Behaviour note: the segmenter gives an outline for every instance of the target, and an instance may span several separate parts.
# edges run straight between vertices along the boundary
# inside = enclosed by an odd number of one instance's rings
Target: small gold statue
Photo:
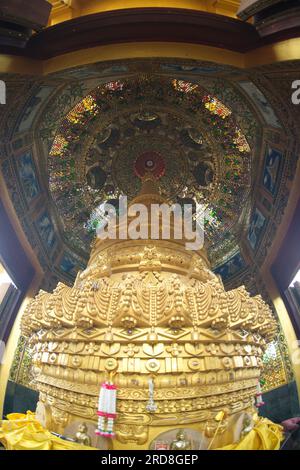
[[[170,449],[173,450],[192,450],[192,446],[190,441],[189,440],[188,441],[185,433],[183,430],[179,430],[177,433],[176,438],[171,442]]]
[[[83,445],[87,446],[91,446],[91,439],[89,435],[87,434],[88,430],[86,423],[80,423],[78,427],[78,428],[77,432],[75,436],[75,441],[80,444]]]

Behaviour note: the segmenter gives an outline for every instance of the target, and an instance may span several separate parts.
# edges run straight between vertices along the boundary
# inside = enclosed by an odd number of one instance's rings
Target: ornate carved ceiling
[[[214,258],[224,256],[223,242],[231,236],[235,245],[234,236],[247,215],[247,201],[251,184],[251,148],[232,111],[199,84],[157,76],[133,78],[106,83],[95,88],[68,113],[57,131],[48,159],[50,190],[64,224],[65,237],[85,252],[87,237],[84,225],[92,211],[102,202],[125,195],[131,198],[137,195],[141,182],[134,172],[134,164],[138,157],[146,152],[158,152],[167,168],[159,182],[161,194],[171,202],[196,201],[209,209],[206,228],[206,233],[210,246],[216,252]],[[255,132],[259,125],[249,111],[244,113],[241,123],[249,135],[249,141],[254,142],[250,130]]]
[[[250,276],[257,263],[263,262],[274,237],[286,204],[298,154],[298,142],[296,136],[297,118],[289,103],[283,101],[274,84],[284,75],[293,77],[299,64],[288,64],[244,72],[227,66],[204,62],[165,60],[135,61],[102,63],[61,72],[40,80],[19,76],[7,76],[8,98],[13,104],[8,113],[1,114],[3,143],[0,156],[2,170],[10,196],[24,231],[44,270],[52,273],[47,280],[49,287],[59,279],[72,280],[78,269],[83,267],[88,255],[91,235],[85,226],[93,209],[104,199],[113,199],[124,193],[133,198],[139,187],[139,180],[134,173],[134,163],[144,152],[157,152],[164,161],[166,171],[160,182],[162,192],[170,201],[195,200],[209,207],[211,216],[207,223],[210,255],[215,270],[232,283],[237,276]]]

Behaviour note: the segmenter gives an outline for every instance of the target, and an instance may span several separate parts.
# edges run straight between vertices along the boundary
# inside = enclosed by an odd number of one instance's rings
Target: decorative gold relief
[[[41,291],[28,307],[22,319],[22,331],[30,340],[34,367],[35,385],[40,392],[40,402],[51,411],[51,430],[61,431],[72,422],[81,418],[97,422],[97,404],[100,384],[113,376],[117,389],[117,411],[115,447],[130,448],[132,442],[142,446],[151,441],[159,428],[170,429],[186,424],[201,428],[209,435],[216,433],[215,416],[225,408],[229,419],[244,411],[251,412],[266,345],[276,334],[276,323],[269,308],[259,296],[251,297],[243,287],[227,292],[219,278],[211,272],[204,249],[196,253],[189,253],[179,241],[165,240],[144,241],[122,240],[106,241],[96,240],[93,244],[90,261],[85,271],[78,274],[73,289],[60,283],[51,295]],[[146,411],[149,400],[149,379],[153,392],[155,411]],[[217,429],[222,434],[227,425],[227,417]]]
[[[114,358],[110,358],[105,361],[105,365],[104,366],[106,370],[110,371],[114,370],[118,368],[118,363],[116,359]]]
[[[160,362],[155,359],[149,359],[146,364],[146,369],[150,372],[157,372],[160,368]]]
[[[125,424],[123,425],[121,424],[116,426],[116,436],[119,441],[123,443],[130,443],[134,442],[140,445],[145,443],[148,439],[148,427],[146,426],[131,425],[129,426]]]

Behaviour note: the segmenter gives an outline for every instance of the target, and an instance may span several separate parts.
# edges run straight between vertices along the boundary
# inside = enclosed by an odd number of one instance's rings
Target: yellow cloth
[[[43,427],[35,418],[35,414],[27,410],[27,414],[15,413],[10,414],[6,417],[9,419],[0,421],[0,440],[7,450],[96,450],[96,449],[68,441],[66,441],[52,434]]]
[[[280,448],[280,444],[284,437],[283,434],[283,430],[282,426],[275,424],[269,420],[265,418],[260,418],[252,430],[242,438],[239,442],[217,449],[218,450],[277,450]]]
[[[84,446],[58,438],[45,429],[35,418],[35,414],[29,411],[25,414],[15,413],[7,415],[7,420],[0,421],[0,440],[7,450],[96,450],[95,448]],[[283,439],[283,427],[273,423],[265,418],[260,418],[252,430],[243,438],[238,443],[230,444],[217,450],[278,450]]]

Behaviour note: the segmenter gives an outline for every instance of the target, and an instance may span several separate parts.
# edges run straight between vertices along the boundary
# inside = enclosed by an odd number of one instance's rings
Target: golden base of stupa
[[[90,430],[96,428],[99,388],[105,380],[117,386],[117,415],[114,426],[115,438],[96,437],[100,447],[119,449],[148,449],[171,448],[177,445],[189,448],[217,448],[236,441],[253,426],[253,416],[257,411],[254,406],[265,347],[276,331],[276,324],[269,309],[260,296],[251,297],[243,287],[226,292],[221,280],[210,269],[204,249],[197,252],[186,250],[183,242],[176,240],[96,240],[93,246],[89,263],[85,271],[79,273],[72,288],[60,283],[52,294],[40,292],[27,309],[22,322],[23,334],[29,335],[34,351],[34,370],[36,387],[40,393],[38,415],[47,429],[63,434],[75,434],[78,424],[86,422]],[[154,196],[149,189],[136,199],[148,203]],[[185,436],[180,437],[179,429],[184,429]]]

